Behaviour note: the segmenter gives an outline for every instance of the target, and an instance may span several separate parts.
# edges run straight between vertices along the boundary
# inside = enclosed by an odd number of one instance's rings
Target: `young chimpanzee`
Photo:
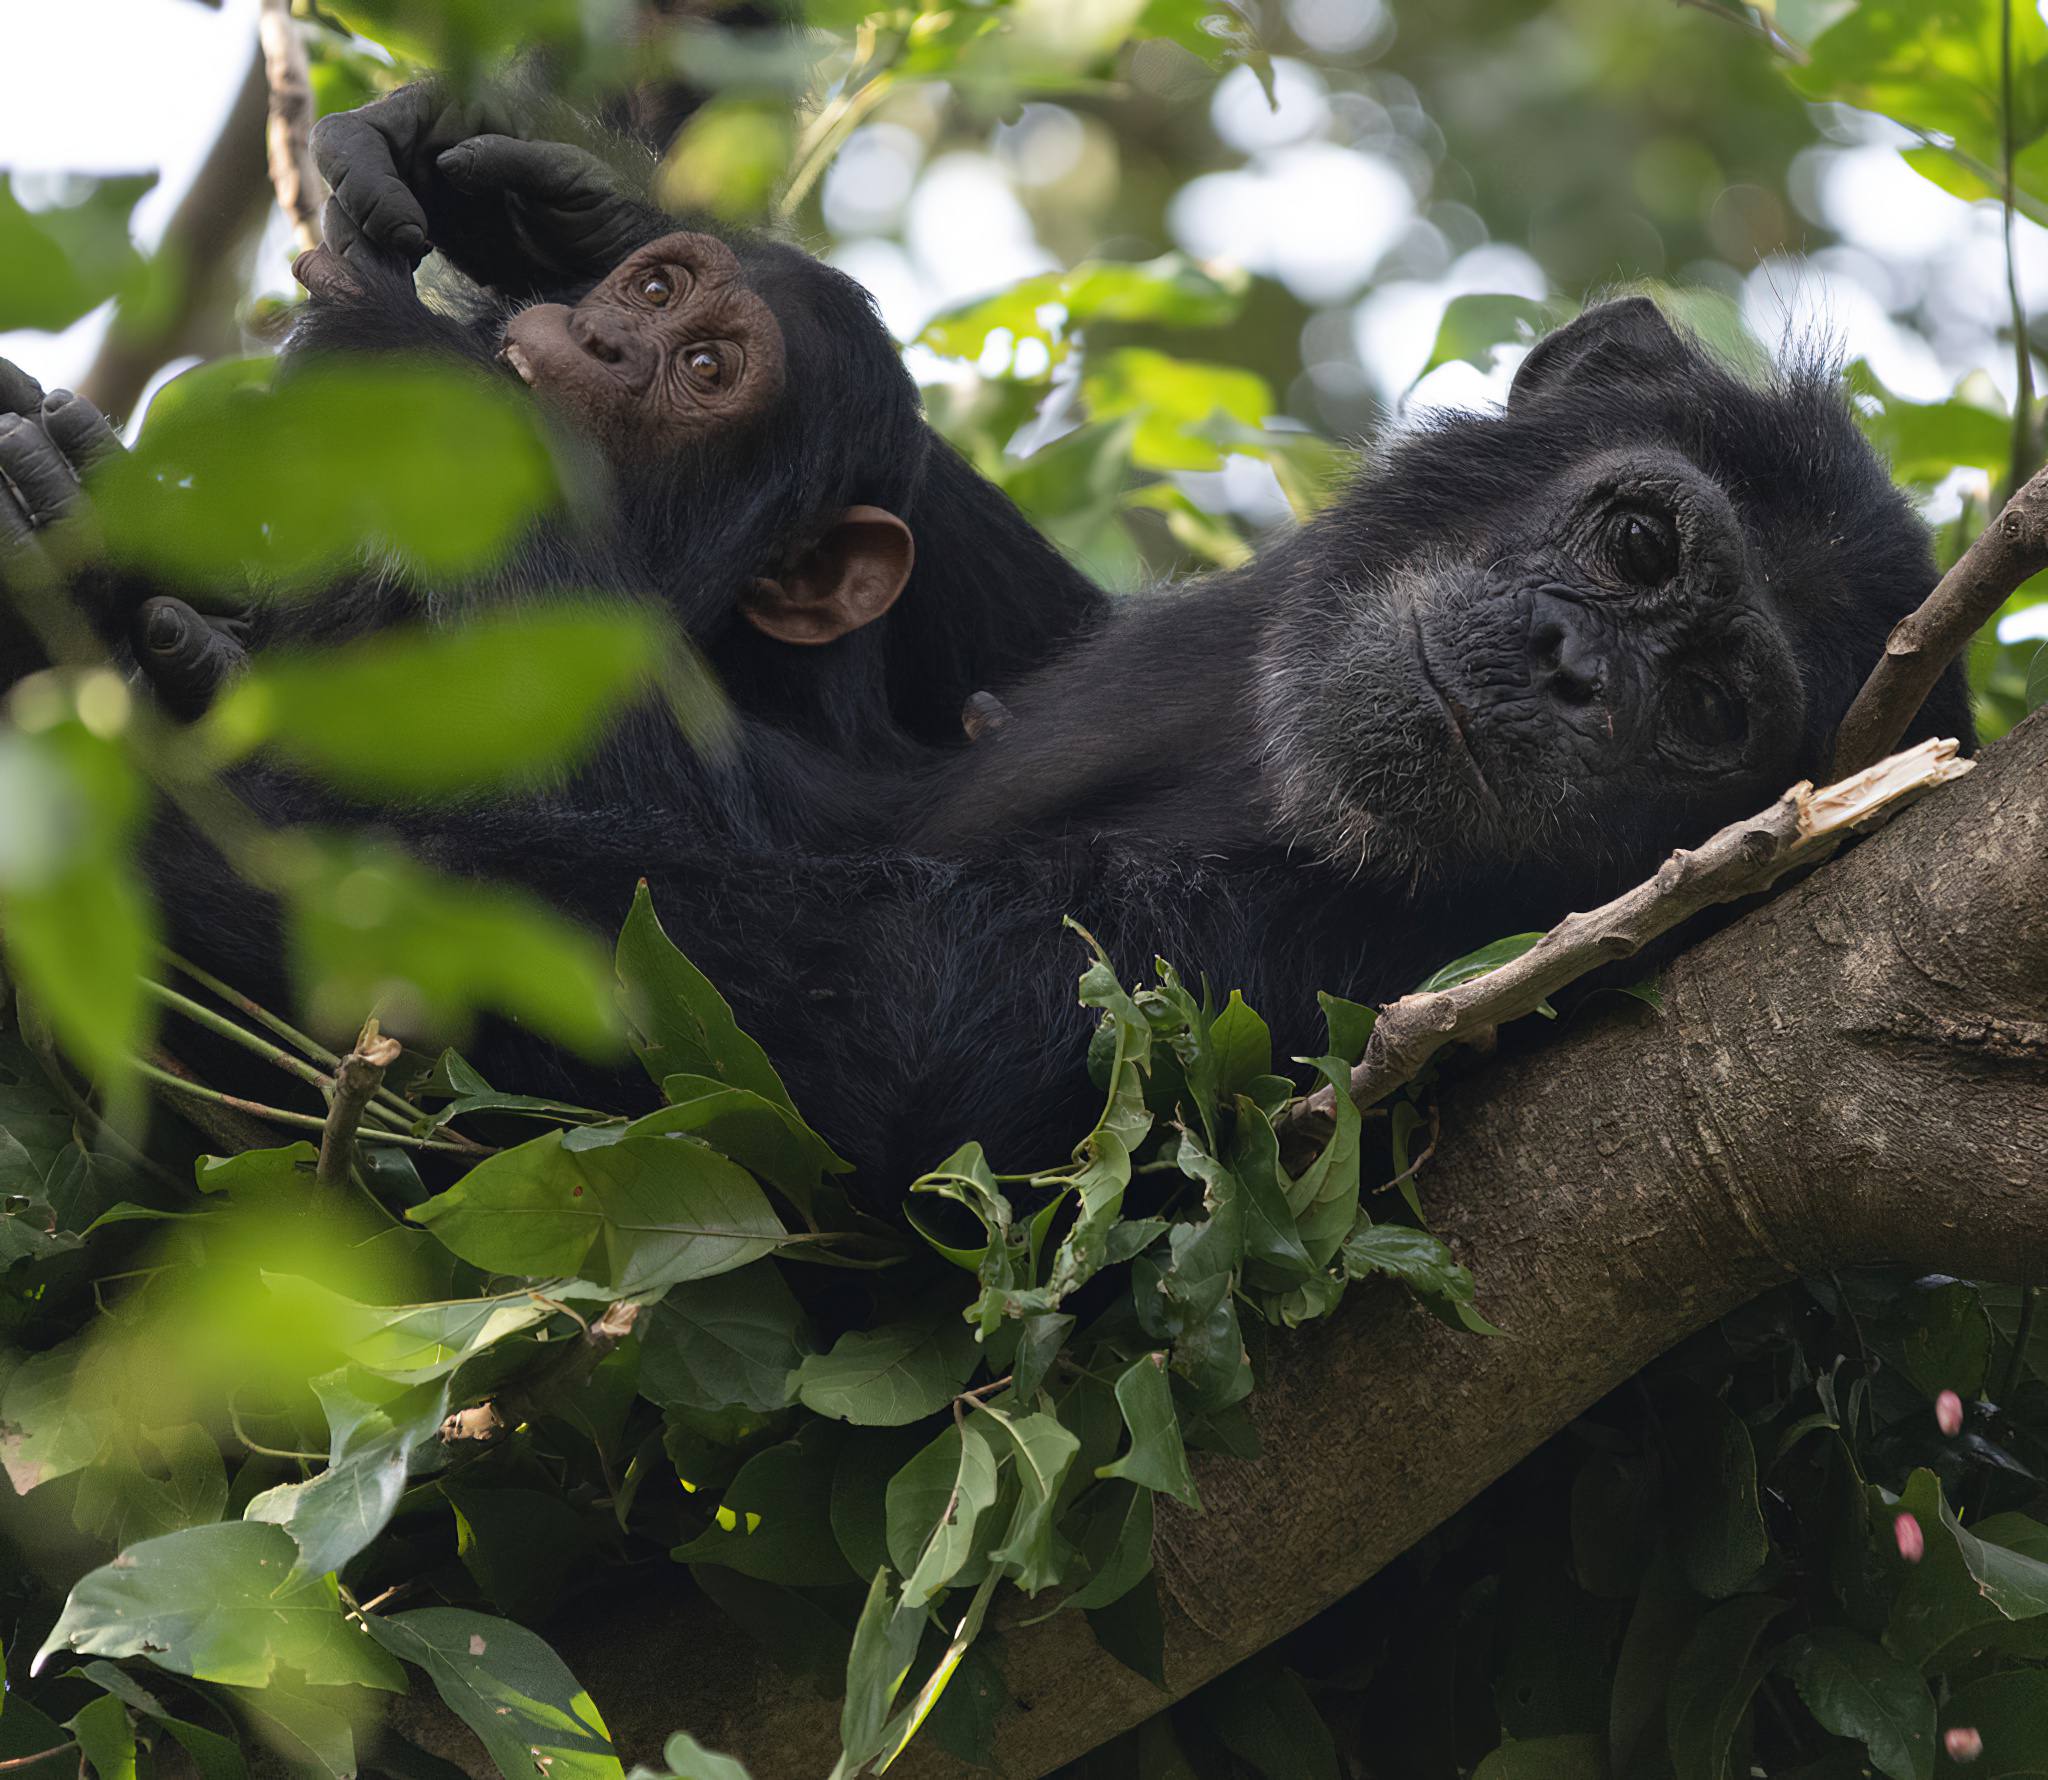
[[[843,276],[783,242],[694,231],[624,194],[602,161],[573,145],[467,133],[430,89],[414,89],[320,125],[321,158],[336,187],[326,218],[332,246],[301,261],[311,291],[284,355],[284,371],[327,352],[413,350],[522,376],[554,414],[599,450],[613,482],[601,526],[549,524],[509,567],[470,590],[419,590],[390,575],[363,576],[316,599],[260,607],[247,618],[250,645],[349,634],[519,591],[560,587],[660,597],[707,653],[740,710],[825,743],[847,759],[898,760],[917,745],[960,742],[965,700],[1037,665],[1101,611],[1102,594],[924,422],[915,389],[865,293]],[[0,522],[18,531],[46,521],[75,481],[56,444],[111,445],[111,434],[88,404],[67,397],[42,428],[0,420],[0,473],[17,493]],[[240,649],[182,601],[159,595],[132,612],[136,654],[177,708],[199,706]],[[430,220],[449,263],[477,279],[433,309],[416,299],[411,276]],[[33,414],[32,386],[0,389],[0,404]]]

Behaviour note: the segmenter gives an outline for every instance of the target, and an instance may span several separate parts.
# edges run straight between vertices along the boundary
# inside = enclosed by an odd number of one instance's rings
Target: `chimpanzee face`
[[[538,304],[519,312],[507,326],[500,358],[549,404],[618,463],[668,456],[678,447],[730,432],[766,414],[782,392],[785,378],[785,341],[772,310],[747,284],[733,250],[711,236],[678,231],[633,253],[574,307]]]
[[[1813,384],[1750,388],[1677,337],[1646,303],[1597,309],[1560,335],[1500,416],[1451,420],[1392,450],[1381,474],[1319,526],[1318,558],[1352,557],[1350,573],[1332,576],[1313,613],[1271,629],[1260,679],[1271,791],[1287,832],[1372,875],[1446,884],[1514,870],[1558,874],[1575,897],[1635,879],[1673,847],[1694,842],[1824,769],[1834,726],[1889,629],[1932,585],[1926,540],[1841,405]]]

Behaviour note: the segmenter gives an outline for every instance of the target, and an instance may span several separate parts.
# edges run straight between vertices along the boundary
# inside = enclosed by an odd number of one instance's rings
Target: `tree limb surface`
[[[1834,773],[1843,778],[1879,760],[1893,748],[1946,669],[2017,588],[2048,567],[2048,468],[2043,468],[2013,495],[1999,515],[1969,546],[1920,607],[1893,627],[1878,663],[1852,703],[1837,733]]]
[[[1509,1333],[1503,1340],[1452,1333],[1390,1284],[1359,1283],[1331,1321],[1276,1337],[1251,1407],[1265,1450],[1254,1463],[1212,1457],[1197,1467],[1205,1514],[1161,1504],[1155,1552],[1165,1613],[1168,1690],[1161,1692],[1100,1651],[1078,1613],[1022,1625],[1045,1601],[1014,1610],[999,1649],[1014,1704],[997,1723],[998,1772],[1015,1780],[1046,1774],[1244,1659],[1357,1587],[1563,1426],[1679,1340],[1798,1272],[1880,1261],[1991,1279],[2039,1279],[2048,1261],[2048,719],[2035,720],[1987,753],[1972,776],[1919,803],[1881,833],[1680,957],[1664,975],[1661,1011],[1621,997],[1597,997],[1537,1048],[1446,1079],[1438,1153],[1419,1179],[1433,1227],[1476,1273],[1482,1310]],[[614,1597],[550,1632],[606,1715],[626,1759],[652,1759],[675,1727],[744,1759],[763,1780],[824,1776],[837,1754],[838,1701],[777,1664],[678,1578],[668,1596]],[[430,1700],[396,1704],[393,1727],[482,1780],[491,1767],[465,1730]],[[926,1780],[970,1771],[917,1741],[891,1773]]]

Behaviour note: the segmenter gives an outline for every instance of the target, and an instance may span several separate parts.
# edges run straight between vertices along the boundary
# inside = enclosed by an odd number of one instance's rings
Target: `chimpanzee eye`
[[[646,275],[639,283],[639,291],[642,297],[653,306],[659,308],[667,306],[673,295],[673,284],[663,272]]]
[[[1680,560],[1679,543],[1673,526],[1661,517],[1638,511],[1618,514],[1608,525],[1607,551],[1613,568],[1627,583],[1642,587],[1660,586],[1675,574]]]
[[[686,364],[693,377],[703,383],[716,384],[723,380],[724,364],[719,354],[709,348],[699,347],[690,350],[686,356]]]

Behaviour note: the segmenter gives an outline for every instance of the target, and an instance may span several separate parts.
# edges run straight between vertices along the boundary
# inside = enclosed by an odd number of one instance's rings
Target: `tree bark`
[[[1359,1285],[1329,1323],[1275,1338],[1252,1408],[1266,1447],[1256,1463],[1214,1459],[1197,1467],[1204,1515],[1162,1504],[1155,1550],[1165,1611],[1168,1691],[1154,1688],[1098,1650],[1078,1614],[1006,1630],[1001,1655],[1014,1701],[997,1726],[1001,1774],[1042,1776],[1239,1662],[1357,1586],[1573,1418],[1683,1337],[1798,1272],[1883,1261],[1996,1280],[2039,1281],[2048,1269],[2048,721],[2035,719],[1987,754],[1974,775],[1927,797],[1883,832],[1679,958],[1664,975],[1661,1012],[1617,996],[1597,999],[1532,1052],[1472,1069],[1444,1087],[1440,1147],[1421,1184],[1434,1227],[1476,1273],[1482,1310],[1509,1333],[1505,1340],[1453,1334],[1391,1286]],[[675,1727],[747,1761],[758,1780],[824,1776],[837,1754],[838,1702],[775,1666],[702,1599],[680,1593],[654,1612],[623,1606],[555,1633],[628,1758],[652,1760]],[[459,1725],[417,1699],[400,1705],[398,1727],[479,1777],[490,1768]],[[935,1778],[969,1771],[918,1741],[891,1774]]]

